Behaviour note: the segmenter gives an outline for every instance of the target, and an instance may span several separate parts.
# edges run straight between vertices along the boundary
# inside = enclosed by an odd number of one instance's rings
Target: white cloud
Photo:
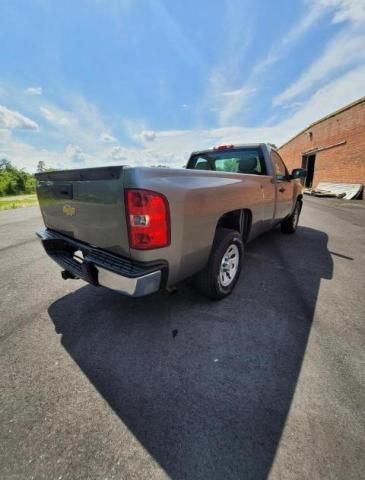
[[[124,129],[129,138],[138,143],[143,143],[141,144],[152,142],[156,139],[156,132],[153,130],[148,128],[147,124],[144,120],[138,119],[124,119],[123,122]]]
[[[127,156],[128,150],[120,146],[116,146],[111,150],[110,155],[109,155],[111,159],[119,161],[122,161],[127,160]]]
[[[85,151],[92,152],[98,152],[104,148],[102,144],[109,144],[117,141],[111,133],[112,129],[104,120],[103,116],[95,105],[79,95],[69,93],[63,100],[64,105],[66,105],[68,109],[62,109],[54,104],[47,104],[42,106],[40,110],[42,114],[49,124],[45,130],[44,135],[47,136],[47,142],[52,143],[61,144],[65,142],[78,145]]]
[[[337,110],[346,105],[362,97],[364,93],[365,77],[365,65],[354,69],[329,83],[321,88],[297,111],[285,121],[280,124],[280,128],[287,131],[286,137],[287,139],[318,119]]]
[[[42,95],[42,87],[28,87],[28,88],[24,90],[24,94],[25,93],[29,95],[34,96]]]
[[[135,155],[143,159],[143,165],[160,163],[172,166],[180,166],[186,161],[193,150],[208,148],[217,144],[236,143],[270,142],[280,145],[313,122],[330,113],[359,98],[363,95],[363,86],[365,82],[365,67],[361,67],[343,75],[320,89],[305,103],[297,106],[296,112],[290,114],[287,119],[274,125],[255,128],[231,126],[210,129],[178,130],[168,130],[156,132],[156,138],[153,144],[153,148],[139,150]],[[124,161],[130,164],[134,157],[128,151],[123,150]]]
[[[238,98],[242,96],[245,96],[250,95],[256,92],[258,90],[255,88],[249,88],[251,89],[245,88],[241,88],[235,90],[223,92],[222,95],[226,97],[233,97]]]
[[[62,155],[56,152],[49,150],[36,148],[31,145],[22,142],[18,142],[10,139],[2,145],[0,142],[0,158],[6,158],[10,160],[19,168],[23,168],[30,172],[35,172],[37,164],[41,160],[45,162],[47,166],[60,169],[66,166],[65,159]]]
[[[122,124],[123,127],[125,132],[131,139],[139,141],[142,140],[141,136],[141,132],[148,130],[148,128],[145,121],[141,119],[132,119],[124,118]]]
[[[2,143],[4,144],[9,142],[11,135],[11,131],[6,129],[0,129],[0,144]]]
[[[71,114],[60,109],[55,107],[44,106],[40,106],[39,109],[43,117],[49,122],[56,125],[61,126],[69,126],[74,123],[74,119]]]
[[[274,125],[255,128],[229,125],[217,128],[185,130],[168,130],[156,131],[148,129],[145,122],[125,121],[126,132],[132,140],[139,140],[139,146],[131,147],[114,143],[101,141],[100,133],[112,136],[110,127],[104,123],[102,116],[95,106],[83,100],[72,101],[70,111],[65,111],[49,105],[45,107],[51,113],[52,121],[58,113],[58,120],[54,121],[41,132],[43,140],[54,147],[47,150],[34,147],[20,141],[10,132],[8,119],[6,125],[0,122],[0,157],[8,158],[18,166],[34,172],[39,159],[45,161],[48,166],[59,169],[75,167],[75,164],[86,167],[119,164],[145,166],[161,164],[179,168],[186,163],[191,151],[211,147],[217,144],[232,143],[271,142],[279,145],[314,121],[327,114],[362,96],[365,82],[365,67],[363,66],[341,75],[320,88],[305,102],[300,104],[293,102],[295,109],[287,109],[287,119]],[[235,99],[241,95],[241,91],[222,90],[229,95],[221,95],[220,99]],[[69,122],[59,122],[59,118],[68,118]]]
[[[117,141],[117,139],[112,135],[106,132],[102,132],[100,136],[100,141],[106,143],[112,143]]]
[[[39,108],[40,113],[48,122],[44,129],[44,136],[49,143],[61,144],[65,142],[79,146],[85,151],[93,151],[97,152],[103,148],[101,144],[108,144],[116,142],[116,138],[112,135],[110,126],[106,124],[101,114],[96,106],[79,95],[68,94],[63,100],[64,104],[68,106],[67,110],[63,109],[54,104],[47,103]]]
[[[319,5],[310,3],[310,8],[306,9],[305,13],[293,26],[286,35],[273,46],[266,56],[258,61],[239,88],[230,90],[227,86],[227,78],[231,78],[226,72],[226,66],[213,70],[210,80],[210,103],[209,110],[218,112],[218,121],[221,126],[228,125],[233,121],[248,108],[254,94],[260,90],[260,84],[267,78],[265,75],[267,70],[284,57],[295,45],[313,26],[320,19],[324,12],[323,7]],[[228,64],[232,61],[228,59]]]
[[[306,11],[303,17],[300,18],[289,31],[277,44],[272,47],[267,56],[258,62],[253,69],[251,77],[256,77],[263,74],[266,69],[276,63],[283,58],[290,48],[293,48],[296,42],[311,29],[324,13],[323,7],[317,3],[312,1],[309,2],[309,7]]]
[[[12,110],[0,105],[0,128],[9,129],[14,129],[16,128],[26,130],[31,130],[35,131],[39,129],[39,127],[37,123],[29,118],[16,111]]]
[[[152,142],[156,138],[156,134],[155,132],[151,130],[146,130],[148,131],[143,131],[141,132],[141,136],[144,140],[148,142]]]
[[[291,109],[299,107],[303,105],[304,105],[304,101],[294,101],[287,104],[282,105],[282,108],[287,109]]]
[[[274,64],[283,59],[299,40],[326,14],[332,14],[332,22],[348,22],[347,27],[334,38],[327,47],[324,53],[304,72],[300,78],[275,98],[273,104],[285,106],[302,93],[308,93],[309,89],[318,88],[334,74],[341,74],[345,71],[362,64],[365,59],[365,31],[358,26],[365,22],[365,0],[308,0],[304,16],[297,21],[289,31],[269,52],[266,57],[258,61],[240,88],[227,91],[224,69],[220,72],[214,71],[211,79],[213,95],[211,102],[210,110],[218,112],[218,120],[220,125],[229,125],[251,105],[254,90],[259,91],[261,83]],[[220,95],[224,99],[219,102],[215,99]]]
[[[317,88],[330,78],[337,74],[350,70],[365,64],[365,31],[362,24],[365,24],[365,0],[315,0],[309,0],[309,5],[316,8],[320,7],[325,12],[331,12],[333,23],[345,22],[349,23],[328,44],[325,49],[317,58],[302,74],[295,82],[274,98],[273,102],[273,106],[284,105],[301,95],[306,94],[311,88]]]
[[[224,111],[221,115],[226,103],[231,103],[231,98],[229,92],[234,92],[241,89],[243,81],[242,76],[247,74],[247,69],[243,69],[242,66],[246,61],[250,47],[252,47],[255,36],[252,25],[247,14],[247,8],[243,7],[242,0],[231,0],[222,4],[221,13],[221,17],[218,28],[213,31],[216,38],[220,38],[216,61],[210,70],[208,81],[206,85],[203,101],[190,106],[199,123],[203,120],[207,112],[214,112],[217,116],[218,123],[222,124],[225,117]],[[209,68],[208,64],[205,69]]]
[[[97,138],[99,132],[109,131],[111,129],[105,123],[102,115],[96,105],[86,99],[80,95],[70,95],[70,108],[74,117],[79,125],[83,130],[89,134],[91,134]]]
[[[354,65],[360,65],[365,62],[365,34],[355,34],[352,32],[346,32],[338,35],[331,41],[321,56],[308,68],[307,68],[300,78],[273,99],[273,105],[275,106],[284,104],[303,93],[318,83],[322,82],[338,71]]]
[[[163,147],[163,141],[157,148],[141,148],[118,146],[114,147],[108,152],[104,152],[104,163],[115,164],[121,164],[133,166],[148,166],[160,164],[169,164],[169,166],[181,166],[181,160],[175,164],[171,160],[175,158],[175,154],[171,154],[171,151],[165,151]],[[186,132],[182,133],[186,135]]]
[[[219,112],[219,122],[221,125],[225,125],[229,123],[232,118],[237,114],[241,112],[248,103],[250,98],[257,92],[257,89],[252,87],[246,86],[245,85],[240,88],[235,90],[230,91],[226,91],[222,93],[223,101],[223,106]]]
[[[87,159],[87,157],[83,151],[79,146],[72,144],[68,144],[65,150],[66,156],[72,163],[84,163]]]
[[[318,4],[324,8],[330,9],[334,10],[333,21],[334,23],[338,23],[348,21],[354,24],[365,23],[365,4],[364,0],[317,0]]]

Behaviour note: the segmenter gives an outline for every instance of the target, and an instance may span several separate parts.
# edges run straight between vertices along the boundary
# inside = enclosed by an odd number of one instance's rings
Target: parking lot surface
[[[365,472],[364,369],[365,271],[365,208],[363,202],[306,198],[299,229],[295,235],[282,235],[278,229],[247,245],[245,264],[240,280],[233,294],[217,304],[200,296],[188,285],[182,285],[174,295],[158,294],[140,299],[130,299],[108,290],[89,286],[78,280],[62,281],[59,269],[44,253],[33,233],[43,225],[37,206],[0,213],[0,263],[1,267],[0,344],[1,394],[0,413],[0,478],[5,479],[248,479],[360,479]]]

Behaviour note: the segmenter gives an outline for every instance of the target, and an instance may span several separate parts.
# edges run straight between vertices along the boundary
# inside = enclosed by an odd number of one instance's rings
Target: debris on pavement
[[[312,189],[304,189],[304,194],[320,197],[324,197],[343,198],[347,200],[354,199],[358,198],[362,191],[363,186],[360,184],[347,184],[341,183],[323,182],[319,182],[316,188]]]

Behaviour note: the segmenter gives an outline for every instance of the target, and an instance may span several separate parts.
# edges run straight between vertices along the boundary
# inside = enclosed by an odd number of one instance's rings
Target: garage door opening
[[[304,181],[304,186],[307,188],[311,188],[312,186],[315,168],[315,155],[310,155],[306,156],[303,156],[302,161],[302,168],[306,169],[307,173],[306,177]]]

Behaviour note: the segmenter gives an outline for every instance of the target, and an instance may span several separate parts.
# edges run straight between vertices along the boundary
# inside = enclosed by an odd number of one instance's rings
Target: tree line
[[[30,194],[35,192],[36,180],[34,175],[28,173],[23,170],[16,167],[8,160],[2,159],[0,162],[0,196],[14,195],[25,194]]]

